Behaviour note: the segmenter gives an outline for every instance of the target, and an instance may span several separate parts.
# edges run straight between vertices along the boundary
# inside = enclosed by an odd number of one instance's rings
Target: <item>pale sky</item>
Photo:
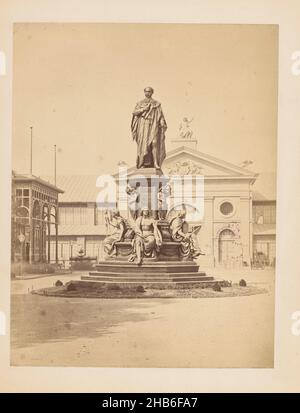
[[[95,174],[115,171],[119,160],[124,160],[131,166],[135,164],[136,148],[130,133],[131,113],[137,101],[144,99],[143,88],[151,85],[155,90],[153,98],[161,102],[167,123],[166,144],[177,137],[179,125],[184,116],[193,117],[192,127],[200,151],[236,164],[248,159],[254,161],[252,168],[255,172],[274,172],[276,168],[277,104],[277,26],[271,25],[125,24],[31,24],[15,24],[14,31],[13,126],[13,168],[20,173],[29,173],[29,159],[30,125],[34,130],[33,173],[40,176],[53,174],[53,144],[58,146],[57,163],[57,175],[80,174]]]

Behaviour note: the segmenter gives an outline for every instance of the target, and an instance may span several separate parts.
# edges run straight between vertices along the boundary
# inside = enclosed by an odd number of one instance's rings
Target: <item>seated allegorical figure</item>
[[[115,210],[111,212],[111,217],[108,223],[110,228],[112,232],[104,239],[104,253],[108,256],[115,256],[116,254],[116,242],[123,241],[127,228],[126,222],[124,218],[121,217],[119,211]]]
[[[188,230],[188,225],[185,219],[186,217],[186,210],[182,210],[177,212],[177,213],[170,221],[170,229],[171,237],[173,241],[180,242],[180,252],[182,257],[186,258],[190,257],[192,258],[196,258],[200,255],[203,255],[200,249],[196,247],[193,237],[193,232],[189,233]],[[200,229],[199,225],[196,230]]]
[[[150,216],[149,208],[143,208],[141,212],[141,216],[137,218],[135,222],[134,229],[135,235],[133,241],[133,252],[129,260],[131,262],[136,261],[137,264],[141,264],[144,257],[151,258],[155,258],[158,251],[162,243],[162,236],[157,226],[157,221]]]

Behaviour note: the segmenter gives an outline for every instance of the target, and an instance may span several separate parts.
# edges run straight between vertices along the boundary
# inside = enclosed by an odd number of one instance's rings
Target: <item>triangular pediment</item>
[[[175,175],[173,174],[186,175],[192,174],[203,175],[206,177],[253,177],[257,176],[254,172],[222,160],[184,146],[167,153],[167,157],[164,161],[162,169],[166,175]]]

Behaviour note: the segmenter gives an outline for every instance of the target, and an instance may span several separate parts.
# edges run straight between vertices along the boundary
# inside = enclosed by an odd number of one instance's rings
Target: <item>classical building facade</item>
[[[252,188],[257,176],[252,172],[206,154],[197,151],[191,147],[182,146],[170,152],[165,162],[164,167],[169,174],[183,174],[196,173],[204,176],[204,216],[200,223],[202,227],[198,235],[198,241],[205,254],[201,259],[203,265],[212,266],[238,267],[242,265],[250,265],[253,247],[252,214]]]
[[[275,245],[276,202],[274,193],[267,197],[257,190],[260,176],[252,171],[198,151],[195,147],[197,141],[177,140],[175,144],[180,145],[168,153],[163,165],[163,172],[167,175],[204,175],[204,193],[198,203],[204,206],[204,215],[190,225],[201,224],[201,229],[197,235],[199,244],[205,255],[200,258],[201,266],[215,267],[238,268],[242,266],[250,266],[258,256],[265,256],[265,265],[274,265],[276,252]],[[58,241],[58,260],[67,260],[81,249],[85,251],[87,255],[103,258],[103,240],[107,233],[104,211],[97,209],[96,200],[99,190],[96,186],[96,176],[70,176],[58,178],[59,184],[66,192],[60,197],[58,226],[59,230]],[[54,258],[56,249],[54,236],[51,236],[51,257]]]

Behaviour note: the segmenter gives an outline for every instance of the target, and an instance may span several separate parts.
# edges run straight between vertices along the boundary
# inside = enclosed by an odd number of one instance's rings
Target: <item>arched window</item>
[[[29,210],[25,207],[18,207],[16,210],[16,215],[17,223],[20,224],[25,225],[29,225]]]
[[[45,204],[44,203],[42,210],[42,218],[44,221],[48,221],[48,206]]]
[[[55,223],[56,221],[56,208],[53,206],[48,207],[50,208],[50,221],[51,223]]]
[[[41,209],[38,201],[35,201],[33,207],[32,217],[38,219],[42,218],[41,217]]]

